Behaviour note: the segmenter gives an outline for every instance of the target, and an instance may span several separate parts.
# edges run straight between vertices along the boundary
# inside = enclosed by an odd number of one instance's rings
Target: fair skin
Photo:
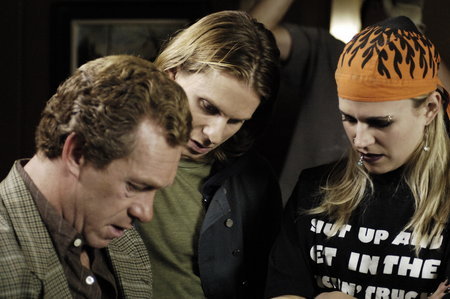
[[[189,141],[182,151],[182,157],[189,158],[195,160],[200,159],[210,152],[214,150],[231,137],[241,128],[245,121],[250,119],[257,108],[260,102],[258,95],[248,86],[237,79],[225,73],[214,70],[210,70],[206,72],[193,74],[182,71],[171,74],[175,81],[182,86],[188,97],[190,109],[193,119],[192,123],[193,127]]]
[[[443,282],[441,282],[435,292],[434,292],[428,296],[428,298],[433,299],[438,299],[442,298],[446,295],[448,294],[449,288],[448,283],[448,279],[447,279]]]
[[[405,100],[381,102],[357,102],[339,98],[339,107],[343,116],[343,124],[347,135],[354,149],[365,156],[363,162],[365,167],[370,173],[382,174],[396,169],[405,163],[422,140],[425,126],[430,124],[438,112],[441,106],[441,97],[437,92],[433,92],[427,99],[424,105],[414,109],[412,100]],[[320,293],[316,298],[323,299],[344,299],[353,297],[338,291]],[[442,298],[447,288],[446,281],[441,283],[430,298]],[[303,297],[292,295],[283,295],[274,299],[297,299]]]
[[[266,28],[272,31],[276,40],[278,47],[280,51],[280,56],[281,60],[285,60],[289,57],[291,49],[292,40],[290,35],[286,28],[279,25],[279,24],[294,1],[295,0],[258,0],[249,12],[251,16],[258,20],[260,22],[264,24]]]
[[[437,92],[433,92],[427,99],[425,104],[418,108],[414,108],[412,100],[404,100],[380,102],[359,102],[339,98],[339,108],[342,114],[343,123],[347,136],[351,143],[355,151],[362,155],[365,168],[371,173],[378,174],[386,173],[396,169],[405,164],[413,152],[424,138],[424,129],[432,121],[439,111],[440,103],[440,96]]]
[[[153,201],[156,190],[169,185],[173,182],[181,153],[181,147],[171,147],[167,142],[160,127],[149,121],[144,121],[137,127],[136,138],[136,145],[130,154],[126,157],[114,160],[103,169],[98,169],[78,154],[79,150],[77,137],[75,133],[70,134],[66,139],[61,157],[51,160],[46,158],[41,154],[36,155],[26,164],[25,169],[37,186],[53,206],[62,216],[68,222],[82,235],[89,246],[97,248],[104,248],[115,238],[122,236],[125,230],[132,228],[134,219],[144,222],[151,221],[153,214]]]

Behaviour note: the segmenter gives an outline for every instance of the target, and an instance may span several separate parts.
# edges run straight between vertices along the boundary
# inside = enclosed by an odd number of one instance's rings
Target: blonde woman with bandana
[[[441,86],[438,78],[439,56],[432,42],[419,32],[407,17],[397,17],[366,28],[355,36],[344,48],[337,66],[336,77],[342,122],[351,146],[347,160],[303,171],[286,208],[282,230],[270,256],[266,294],[268,298],[352,297],[363,298],[415,298],[426,297],[441,298],[448,292],[447,279],[450,273],[448,220],[450,215],[449,188],[449,157],[450,149],[448,125],[448,94]]]

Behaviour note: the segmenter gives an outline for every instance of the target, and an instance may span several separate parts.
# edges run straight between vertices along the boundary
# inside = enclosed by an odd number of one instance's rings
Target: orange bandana
[[[438,53],[431,41],[421,34],[412,22],[407,17],[396,17],[366,28],[356,35],[345,47],[340,57],[335,75],[339,97],[351,100],[374,102],[400,100],[425,95],[435,90],[440,83],[437,75],[440,58]]]

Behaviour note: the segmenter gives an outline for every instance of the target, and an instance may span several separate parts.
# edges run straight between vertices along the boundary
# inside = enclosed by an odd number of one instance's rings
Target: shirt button
[[[240,251],[241,253],[240,249],[236,249],[234,250],[233,250],[232,254],[233,256],[237,256],[240,255]]]
[[[226,218],[225,225],[225,226],[229,228],[233,227],[234,223],[232,219],[228,218],[227,220]]]
[[[87,276],[85,280],[86,284],[91,285],[95,282],[95,280],[93,276]]]
[[[76,239],[75,240],[73,244],[75,247],[79,247],[82,243],[82,240],[78,238]]]

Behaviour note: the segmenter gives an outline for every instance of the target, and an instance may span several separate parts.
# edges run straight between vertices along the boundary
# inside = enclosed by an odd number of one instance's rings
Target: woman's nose
[[[355,136],[353,140],[354,144],[356,148],[364,148],[374,143],[375,139],[368,128],[361,126],[358,125]]]

